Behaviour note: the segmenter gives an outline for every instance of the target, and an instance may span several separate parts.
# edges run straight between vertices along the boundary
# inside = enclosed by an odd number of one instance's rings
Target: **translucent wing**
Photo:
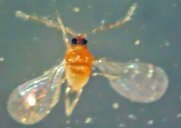
[[[9,113],[15,120],[19,122],[27,125],[36,123],[43,119],[46,115],[47,116],[52,109],[57,103],[59,99],[60,91],[61,87],[59,86],[63,83],[64,79],[64,62],[63,60],[60,64],[51,69],[41,76],[35,79],[29,81],[17,87],[11,94],[8,101],[8,106],[7,106]]]
[[[97,61],[95,61],[94,66],[98,68],[99,69],[101,73],[98,73],[106,77],[109,81],[111,86],[116,92],[132,101],[144,103],[152,102],[157,100],[162,97],[164,93],[165,93],[168,86],[168,78],[163,69],[162,69],[151,64],[143,63],[134,63],[136,62],[130,63],[119,63],[111,61],[109,61],[105,59],[101,59]]]

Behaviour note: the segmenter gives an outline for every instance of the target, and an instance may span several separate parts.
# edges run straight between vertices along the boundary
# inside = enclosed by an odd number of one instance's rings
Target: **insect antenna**
[[[66,46],[68,47],[69,46],[68,42],[69,43],[68,41],[67,34],[69,34],[74,37],[76,37],[78,34],[71,29],[67,27],[64,26],[61,18],[58,12],[56,10],[56,21],[54,21],[54,20],[47,17],[41,17],[36,15],[30,14],[28,14],[20,10],[18,10],[15,12],[15,16],[23,19],[24,20],[29,20],[41,23],[42,24],[43,24],[48,27],[57,29],[57,30],[62,32],[63,34],[63,38]]]
[[[134,3],[129,9],[127,12],[127,13],[123,19],[120,19],[115,22],[114,22],[110,24],[104,25],[100,25],[99,27],[95,28],[91,31],[87,33],[83,34],[85,35],[89,35],[87,34],[94,33],[92,34],[96,33],[101,32],[115,28],[123,26],[125,24],[131,20],[133,15],[135,12],[137,8],[137,3]]]

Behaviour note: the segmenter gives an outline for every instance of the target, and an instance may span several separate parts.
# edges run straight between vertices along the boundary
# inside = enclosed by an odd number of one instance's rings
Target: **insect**
[[[62,84],[66,82],[66,86],[63,99],[65,103],[65,115],[70,117],[79,100],[84,87],[87,83],[91,75],[98,76],[102,76],[108,79],[110,85],[117,93],[130,100],[135,102],[146,103],[152,102],[157,100],[161,98],[166,91],[168,84],[168,78],[164,70],[161,68],[148,63],[141,63],[131,62],[125,63],[108,60],[104,58],[95,59],[87,47],[87,42],[86,38],[88,34],[93,33],[101,32],[107,30],[119,27],[130,21],[138,5],[135,2],[130,8],[124,18],[117,21],[111,24],[106,25],[98,27],[89,32],[81,34],[77,33],[71,29],[67,27],[66,28],[57,12],[57,18],[53,20],[49,18],[44,17],[40,17],[36,15],[30,15],[25,13],[21,11],[16,11],[16,16],[21,18],[25,20],[30,20],[38,22],[43,24],[51,28],[54,28],[62,32],[63,40],[65,45],[67,49],[64,60],[60,63],[44,73],[43,75],[39,77],[24,83],[16,88],[11,94],[8,101],[7,106],[9,114],[17,121],[23,124],[29,125],[34,124],[40,121],[50,113],[59,100],[61,91]],[[73,37],[70,43],[68,38],[68,34]],[[94,72],[93,68],[97,69]]]

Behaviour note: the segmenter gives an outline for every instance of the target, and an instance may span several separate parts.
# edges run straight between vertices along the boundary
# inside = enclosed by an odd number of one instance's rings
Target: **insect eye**
[[[86,45],[88,42],[86,39],[82,39],[82,44]]]
[[[77,39],[75,38],[73,38],[71,42],[73,43],[71,44],[77,44]]]

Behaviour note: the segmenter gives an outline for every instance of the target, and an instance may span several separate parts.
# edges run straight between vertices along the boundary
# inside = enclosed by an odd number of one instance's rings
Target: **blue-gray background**
[[[28,0],[0,0],[0,57],[4,57],[4,62],[0,62],[0,127],[5,128],[63,128],[67,127],[78,128],[117,128],[121,127],[130,128],[173,128],[181,128],[181,70],[181,41],[181,0],[175,0],[100,0]],[[14,88],[18,85],[39,75],[44,71],[57,63],[57,60],[63,59],[65,48],[63,44],[61,33],[54,30],[33,22],[26,22],[14,17],[15,10],[22,10],[29,13],[35,13],[39,15],[46,16],[53,14],[57,9],[61,14],[65,25],[72,28],[78,32],[83,32],[91,29],[99,25],[100,21],[104,19],[108,23],[112,22],[124,16],[128,9],[134,2],[138,2],[138,8],[132,21],[125,25],[124,27],[105,32],[92,35],[88,37],[90,49],[95,56],[111,58],[111,59],[124,62],[138,58],[142,61],[146,62],[150,62],[160,66],[165,70],[169,77],[169,87],[167,92],[159,101],[148,104],[143,104],[133,103],[115,93],[110,87],[107,81],[100,77],[92,78],[85,88],[79,103],[74,112],[71,123],[67,125],[64,113],[63,101],[61,101],[47,117],[36,125],[30,126],[24,126],[14,121],[7,112],[6,107],[6,103],[9,95]],[[83,123],[88,116],[93,118],[93,124]],[[119,103],[119,109],[113,111],[112,104],[115,102]],[[72,9],[79,6],[81,12],[75,13]],[[139,39],[141,44],[135,47],[134,42]],[[134,115],[136,119],[129,118],[129,115]],[[153,121],[153,124],[149,124],[148,121]]]

